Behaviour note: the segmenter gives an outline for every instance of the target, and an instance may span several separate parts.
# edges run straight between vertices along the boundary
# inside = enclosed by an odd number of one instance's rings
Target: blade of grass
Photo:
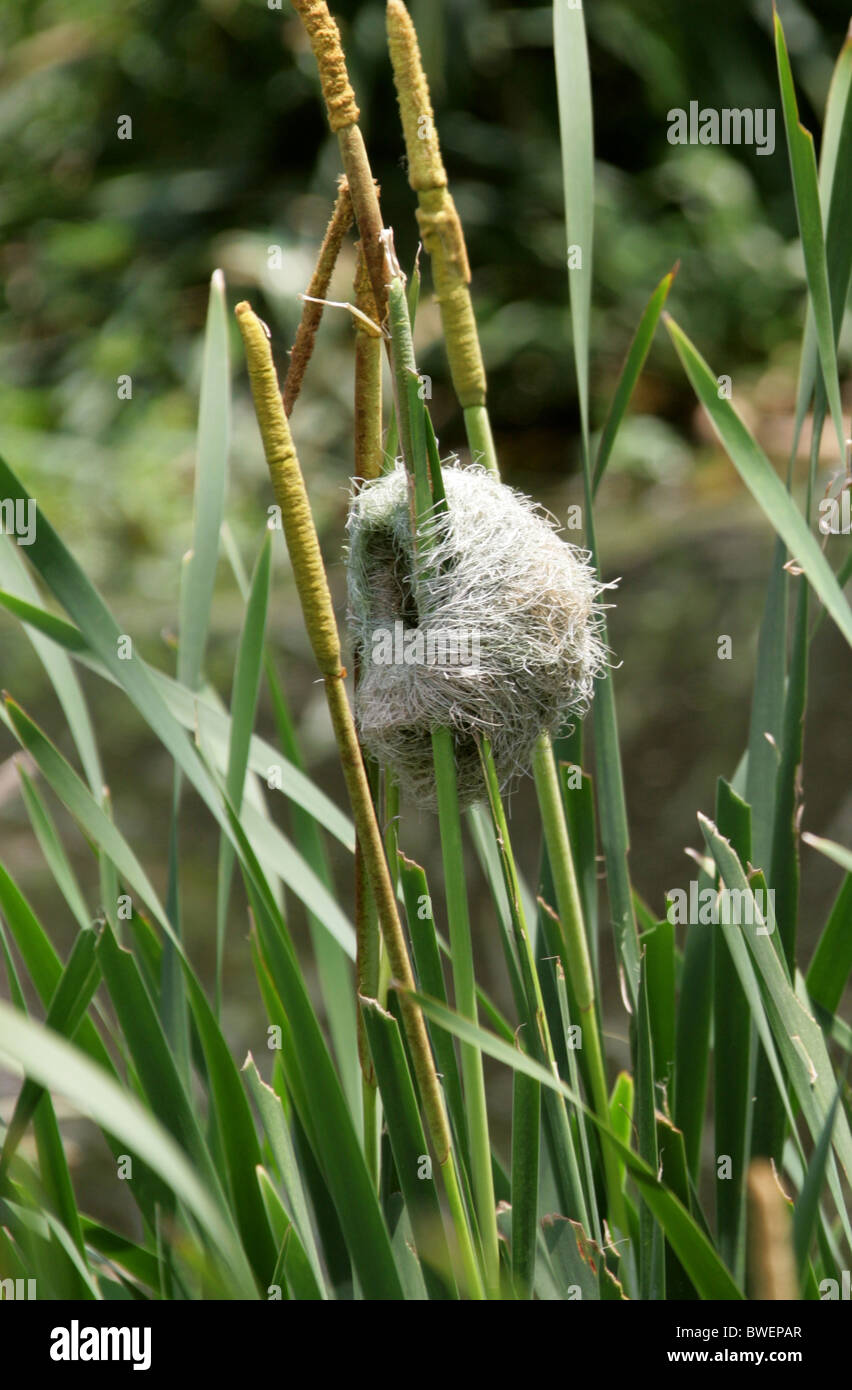
[[[258,696],[270,582],[271,534],[267,531],[255,568],[237,653],[231,703],[231,735],[226,782],[228,794],[238,813],[241,807]],[[231,842],[222,834],[219,848],[216,935],[216,1008],[218,1013],[221,1009],[225,938],[234,860],[234,850]]]
[[[752,923],[735,929],[744,937],[761,979],[764,1007],[777,1047],[814,1140],[818,1141],[834,1098],[833,1072],[822,1033],[799,994],[793,990],[773,941],[775,923],[771,908],[764,919],[735,851],[706,817],[699,816],[703,834],[726,886],[737,891],[742,902],[747,904]],[[848,1179],[852,1171],[852,1133],[842,1112],[835,1127],[833,1147]],[[836,1179],[829,1173],[839,1211],[845,1210]]]
[[[822,1132],[815,1147],[795,1208],[793,1226],[793,1243],[800,1284],[805,1277],[810,1247],[818,1223],[820,1195],[824,1185],[834,1126],[842,1094],[842,1088],[838,1087]]]
[[[594,217],[594,150],[591,88],[584,13],[569,0],[553,0],[554,50],[558,99],[566,228],[569,251],[569,280],[574,353],[583,434],[588,453],[589,419],[589,355]]]
[[[396,1168],[411,1225],[423,1278],[430,1300],[458,1298],[435,1185],[431,1175],[431,1163],[424,1165],[428,1150],[397,1020],[374,1000],[361,999],[361,1004]]]
[[[354,835],[351,823],[331,799],[315,786],[298,766],[257,735],[251,735],[248,768],[269,783],[270,770],[275,769],[280,773],[280,789],[296,807],[303,808],[315,822],[331,833],[347,848],[354,848]],[[204,695],[195,696],[178,683],[154,668],[146,666],[147,672],[173,717],[186,729],[194,732],[200,725],[217,754],[217,766],[226,769],[231,739],[231,718],[227,712],[212,705]],[[85,666],[116,686],[122,685],[99,659],[90,655],[90,648],[79,629],[36,606],[0,592],[0,603],[24,622],[49,636],[69,650],[79,653]]]
[[[592,485],[592,496],[596,494],[606,468],[615,440],[649,351],[660,317],[678,268],[676,265],[659,283],[644,310],[626,358],[601,435],[596,456]]]
[[[820,547],[765,455],[728,401],[719,398],[717,383],[708,366],[681,329],[667,315],[666,322],[672,339],[694,389],[727,453],[751,493],[787,546],[848,642],[852,645],[852,612]]]
[[[845,877],[813,956],[806,978],[809,997],[830,1013],[834,1013],[838,1007],[852,968],[852,871],[848,871]],[[812,844],[812,839],[808,836],[807,843]]]
[[[281,1102],[274,1090],[263,1081],[250,1053],[243,1067],[249,1089],[257,1107],[290,1208],[288,1213],[298,1233],[321,1297],[325,1299],[328,1295],[300,1171]]]
[[[833,324],[835,332],[835,346],[839,336],[852,268],[852,245],[846,232],[852,211],[852,187],[847,177],[836,178],[836,169],[847,170],[852,159],[852,39],[847,35],[835,66],[829,91],[820,151],[819,184],[821,209],[825,228],[825,246]],[[818,351],[813,309],[809,304],[801,355],[796,407],[797,426],[803,420],[813,394],[818,362]]]
[[[27,1074],[52,1091],[62,1094],[79,1111],[109,1131],[121,1136],[128,1148],[145,1160],[197,1218],[221,1256],[231,1289],[241,1298],[256,1298],[256,1290],[244,1254],[230,1224],[176,1142],[140,1102],[123,1091],[102,1069],[91,1062],[74,1046],[0,1001],[0,1052],[22,1067]]]
[[[748,1001],[744,993],[731,955],[720,935],[711,931],[713,943],[714,1047],[714,1103],[717,1243],[720,1253],[739,1283],[744,1282],[746,1259],[746,1173],[751,1145],[752,1115],[755,1091],[755,1038]],[[716,815],[720,833],[729,839],[742,863],[752,862],[750,808],[721,777],[717,785]],[[728,1159],[730,1171],[724,1176],[721,1160]]]
[[[511,1178],[512,1182],[512,1274],[516,1297],[524,1299],[532,1299],[535,1277],[538,1209],[541,1088],[537,1081],[520,1073],[515,1073],[513,1079],[512,1138]]]
[[[837,437],[839,459],[845,459],[845,440],[832,313],[813,136],[799,123],[794,84],[781,19],[774,10],[774,27],[779,80],[800,235],[804,257],[810,303],[813,312],[822,377]]]
[[[58,1034],[72,1038],[88,1008],[100,980],[100,972],[95,961],[95,933],[90,927],[78,934],[47,1011],[45,1025]],[[30,1079],[26,1079],[17,1099],[12,1116],[7,1127],[0,1159],[0,1187],[4,1182],[12,1157],[44,1092],[38,1083]]]
[[[743,1295],[723,1265],[703,1231],[678,1199],[670,1193],[651,1168],[617,1137],[608,1124],[601,1121],[564,1082],[553,1076],[549,1070],[523,1052],[434,1001],[418,995],[418,1000],[425,1013],[435,1022],[460,1038],[475,1040],[483,1052],[516,1071],[520,1070],[545,1086],[560,1091],[572,1104],[582,1107],[587,1117],[608,1140],[625,1163],[702,1298],[741,1299]]]
[[[228,334],[224,276],[218,269],[211,280],[202,369],[198,425],[198,440],[192,556],[188,570],[178,652],[178,680],[192,691],[199,686],[209,625],[219,549],[219,535],[224,513],[230,433],[230,375],[228,357]]]
[[[44,802],[24,768],[19,767],[22,796],[37,840],[53,877],[81,930],[91,927],[92,917],[54,823]]]
[[[37,629],[27,631],[27,635],[55,690],[79,755],[86,778],[93,792],[98,793],[104,781],[98,748],[89,714],[78,678],[72,664],[62,650],[58,650],[54,642],[46,641]],[[38,592],[12,538],[4,534],[0,538],[0,586],[10,597],[37,607],[40,601]]]

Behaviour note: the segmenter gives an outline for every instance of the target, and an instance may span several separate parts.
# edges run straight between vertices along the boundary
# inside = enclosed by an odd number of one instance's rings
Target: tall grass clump
[[[308,774],[269,639],[273,531],[266,531],[248,570],[225,522],[231,384],[226,283],[218,271],[211,282],[200,399],[193,546],[181,577],[176,677],[145,661],[46,515],[26,551],[0,536],[0,601],[29,639],[57,694],[64,721],[52,739],[11,691],[0,714],[20,750],[21,797],[56,891],[78,923],[67,959],[0,861],[0,935],[9,1001],[0,1003],[0,1055],[22,1078],[0,1151],[0,1278],[36,1278],[41,1298],[675,1299],[815,1298],[852,1260],[848,1203],[852,1142],[843,1073],[852,1035],[837,1013],[852,965],[852,850],[800,830],[799,784],[810,650],[825,617],[852,643],[848,558],[836,573],[814,529],[818,445],[827,420],[845,456],[836,349],[852,268],[847,212],[852,131],[852,48],[842,49],[827,105],[820,168],[799,116],[782,26],[774,21],[781,101],[807,284],[794,438],[785,485],[679,323],[664,316],[671,342],[724,450],[777,536],[756,657],[748,747],[682,836],[697,843],[697,880],[650,904],[634,889],[617,720],[617,689],[631,677],[610,652],[595,509],[606,506],[606,466],[675,279],[671,272],[651,292],[606,416],[594,435],[589,402],[595,196],[591,91],[582,8],[555,0],[554,45],[563,156],[571,327],[579,407],[586,549],[569,546],[532,502],[500,482],[462,224],[451,193],[414,28],[402,0],[387,0],[388,42],[420,232],[468,447],[442,459],[414,354],[421,269],[404,276],[383,216],[338,32],[324,0],[294,0],[312,48],[343,171],[282,390],[274,362],[283,353],[248,301],[235,307],[259,432],[307,638],[326,702],[348,804],[338,806]],[[299,411],[334,266],[353,222],[358,238],[354,323],[353,481],[346,536],[350,631],[341,634],[298,453]],[[114,814],[78,669],[113,686],[170,760],[169,876],[163,897]],[[209,994],[187,949],[182,907],[187,791],[217,828],[215,986]],[[55,1100],[93,1120],[135,1212],[132,1236],[80,1209]],[[226,921],[237,898],[247,921],[264,1058],[235,1058],[224,1030]],[[229,705],[205,676],[215,577],[224,553],[243,607]],[[470,849],[479,857],[513,1007],[505,1014],[479,985],[471,933]],[[844,882],[810,959],[798,947],[802,842],[843,869]],[[435,820],[443,880],[433,883],[406,850],[408,814],[416,803]],[[57,802],[82,832],[98,869],[98,911],[79,885],[55,817]],[[511,1145],[499,1151],[485,1059],[512,1075]],[[793,500],[793,462],[808,417],[814,438],[804,510]],[[604,1005],[629,1034],[630,1066],[615,1073],[604,1028]],[[530,772],[538,820],[512,818],[506,791]],[[35,500],[7,462],[0,460],[0,496],[24,507]],[[287,898],[306,910],[312,959],[293,945]],[[274,707],[279,748],[254,732],[262,690]],[[713,926],[671,910],[694,897],[719,910]],[[621,991],[604,1000],[602,955],[614,951]],[[516,853],[521,842],[539,853],[538,881],[526,883]],[[328,837],[351,858],[351,871],[333,876]],[[606,920],[599,931],[597,860],[605,869]],[[289,802],[289,834],[278,827],[275,790]]]

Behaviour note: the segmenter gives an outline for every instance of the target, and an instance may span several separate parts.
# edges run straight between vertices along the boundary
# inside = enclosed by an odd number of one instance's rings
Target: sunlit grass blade
[[[85,929],[91,925],[92,917],[51,816],[25,769],[21,766],[19,773],[22,795],[36,837],[55,881],[80,928]]]
[[[210,616],[219,549],[219,535],[224,513],[230,431],[230,377],[228,355],[228,320],[223,274],[218,270],[212,275],[204,346],[199,409],[194,525],[192,551],[187,577],[178,652],[178,680],[191,689],[195,689],[200,681]]]
[[[78,751],[87,780],[93,792],[99,791],[105,781],[91,719],[76,672],[64,652],[52,642],[46,642],[38,629],[27,628],[27,634],[56,692]],[[15,597],[23,603],[39,607],[40,596],[12,538],[4,534],[0,538],[0,587],[9,597],[9,602],[14,603]]]
[[[664,306],[677,271],[677,266],[659,282],[644,310],[627,355],[600,438],[596,455],[592,483],[592,495],[595,496],[604,473],[619,429],[622,423],[633,392],[647,357]]]
[[[281,1102],[275,1092],[262,1079],[250,1054],[243,1069],[250,1092],[257,1106],[275,1164],[290,1207],[289,1214],[298,1233],[321,1297],[327,1297],[324,1277],[309,1214],[308,1204],[296,1156]]]
[[[554,48],[559,109],[560,132],[574,356],[584,440],[588,446],[589,424],[589,355],[594,219],[594,147],[591,88],[584,12],[569,0],[553,0]]]
[[[162,744],[196,789],[216,820],[232,839],[234,834],[223,799],[199,756],[164,702],[148,669],[137,658],[123,659],[119,653],[125,650],[122,633],[109,611],[46,519],[42,515],[34,542],[29,548],[29,558],[82,631],[87,641],[129,696]],[[0,491],[14,498],[26,498],[28,494],[6,464],[0,459]]]
[[[667,326],[690,381],[728,455],[744,482],[802,570],[848,642],[852,645],[852,612],[818,543],[763,452],[729,402],[719,398],[717,382],[709,367],[677,324],[667,316]]]
[[[33,1239],[35,1244],[45,1246],[41,1289],[47,1285],[49,1296],[55,1299],[70,1298],[96,1301],[101,1298],[101,1292],[88,1267],[84,1257],[74,1244],[64,1226],[48,1211],[36,1211],[7,1198],[0,1201],[0,1218],[20,1240],[23,1230]]]
[[[231,733],[226,780],[227,794],[238,813],[241,807],[259,689],[270,581],[271,535],[267,532],[257,560],[237,653],[231,703]],[[223,962],[228,909],[233,869],[234,851],[231,842],[223,835],[220,840],[217,894],[216,952],[216,994],[217,1012],[221,1007]]]
[[[846,232],[849,223],[852,186],[848,178],[836,178],[836,171],[848,169],[852,155],[852,39],[847,36],[836,63],[828,95],[820,152],[819,175],[820,200],[825,233],[825,247],[833,325],[837,344],[852,267],[852,246]],[[818,362],[818,350],[813,308],[809,303],[800,361],[794,434],[798,436],[814,391]]]
[[[845,442],[832,312],[813,137],[799,122],[795,91],[781,20],[776,10],[774,14],[775,41],[782,103],[798,220],[806,271],[811,308],[813,312],[822,377],[837,437],[839,459],[845,459]]]
[[[271,772],[277,772],[274,786],[349,849],[354,849],[354,833],[351,822],[333,801],[305,775],[301,768],[266,741],[253,733],[250,743],[248,768],[268,781]],[[227,712],[213,705],[204,694],[195,695],[170,677],[143,662],[137,656],[136,661],[143,666],[171,714],[185,730],[203,729],[208,745],[216,751],[216,766],[225,772],[231,740],[231,718]],[[79,629],[39,607],[0,593],[0,603],[24,622],[80,656],[82,663],[115,686],[121,687],[122,683],[92,651]]]

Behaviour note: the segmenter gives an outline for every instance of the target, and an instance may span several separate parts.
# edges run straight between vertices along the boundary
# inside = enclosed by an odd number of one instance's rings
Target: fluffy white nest
[[[413,545],[408,479],[401,462],[390,473],[366,484],[350,499],[347,564],[350,631],[361,668],[354,705],[362,745],[380,764],[394,770],[402,789],[422,807],[436,808],[431,729],[443,725],[453,732],[460,802],[465,806],[485,795],[476,736],[488,736],[502,787],[529,767],[535,742],[541,731],[554,732],[574,715],[584,715],[607,656],[600,638],[600,584],[585,552],[559,538],[554,519],[524,494],[506,486],[480,467],[443,466],[447,510],[433,510],[420,526],[421,544]]]

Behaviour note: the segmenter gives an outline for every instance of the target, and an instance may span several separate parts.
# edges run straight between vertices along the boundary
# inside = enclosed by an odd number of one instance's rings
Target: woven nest
[[[354,709],[363,746],[380,764],[393,770],[402,788],[424,808],[436,808],[431,730],[442,725],[453,733],[460,803],[465,806],[485,795],[478,744],[483,734],[489,738],[501,787],[529,768],[536,740],[542,731],[552,732],[588,708],[595,680],[607,663],[601,637],[600,584],[585,552],[559,538],[553,518],[520,492],[506,486],[480,467],[443,466],[447,509],[435,509],[421,523],[417,549],[413,544],[408,478],[399,462],[391,472],[366,484],[350,499],[347,563],[350,630],[360,669]]]

